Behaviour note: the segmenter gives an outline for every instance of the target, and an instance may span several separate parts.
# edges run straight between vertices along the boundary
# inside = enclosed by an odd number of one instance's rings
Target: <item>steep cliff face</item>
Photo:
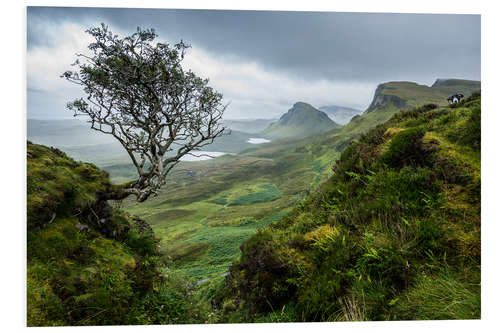
[[[377,88],[374,95],[373,101],[365,112],[369,113],[373,111],[378,107],[387,105],[392,103],[397,109],[406,107],[406,101],[395,95],[390,94],[391,90],[387,88],[386,84],[380,84]]]

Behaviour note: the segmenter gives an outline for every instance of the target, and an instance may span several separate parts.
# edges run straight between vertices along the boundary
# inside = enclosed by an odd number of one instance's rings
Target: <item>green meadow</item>
[[[140,216],[152,225],[156,235],[160,238],[161,253],[168,268],[185,273],[188,277],[200,280],[216,277],[226,273],[234,259],[239,257],[241,244],[268,224],[278,221],[306,196],[311,185],[325,179],[330,170],[329,165],[330,161],[322,156],[315,156],[306,144],[293,143],[282,143],[268,144],[253,148],[239,155],[228,155],[207,161],[183,162],[177,167],[158,196],[140,204],[130,200],[122,203],[125,210],[132,214]],[[115,167],[111,171],[115,176],[114,181],[126,179],[131,169]]]

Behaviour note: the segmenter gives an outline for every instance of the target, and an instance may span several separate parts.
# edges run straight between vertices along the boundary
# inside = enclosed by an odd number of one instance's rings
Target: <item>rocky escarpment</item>
[[[392,109],[393,112],[402,109],[409,109],[430,103],[445,107],[448,104],[447,99],[451,94],[461,93],[468,97],[474,92],[480,91],[481,87],[481,83],[476,81],[457,79],[437,79],[432,86],[406,81],[398,81],[386,82],[378,86],[375,92],[373,100],[365,113],[371,113],[376,110],[386,111]]]
[[[405,100],[391,93],[395,88],[389,87],[385,84],[380,84],[377,88],[374,95],[373,101],[365,112],[365,113],[369,113],[375,110],[378,106],[386,105],[392,103],[397,109],[404,108],[407,104]]]

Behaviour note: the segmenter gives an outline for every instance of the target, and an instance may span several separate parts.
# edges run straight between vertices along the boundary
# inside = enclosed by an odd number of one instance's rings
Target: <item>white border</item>
[[[472,331],[491,331],[500,324],[495,322],[499,309],[498,241],[500,226],[497,201],[499,184],[497,175],[500,170],[498,154],[500,115],[500,103],[497,98],[500,78],[498,62],[500,58],[498,31],[500,31],[498,9],[494,1],[443,1],[416,0],[411,2],[382,0],[370,1],[348,1],[336,2],[309,0],[303,1],[211,1],[170,0],[166,1],[142,0],[105,0],[51,1],[33,0],[4,2],[0,12],[2,25],[2,61],[3,73],[1,77],[2,115],[2,164],[1,219],[1,282],[2,292],[0,313],[2,319],[0,323],[7,332],[14,328],[23,328],[25,324],[25,214],[25,192],[26,84],[25,66],[26,34],[26,5],[59,6],[172,8],[288,10],[363,12],[440,13],[482,14],[482,84],[483,88],[482,129],[483,144],[482,241],[483,289],[482,321],[440,321],[296,324],[208,325],[101,327],[90,328],[97,331],[134,331],[140,329],[182,332],[188,331],[223,332],[266,330],[290,330],[294,331],[313,330],[329,331],[338,330],[351,332],[361,330],[373,332]],[[65,328],[72,330],[85,330],[89,328]],[[44,331],[59,330],[56,328],[43,328]]]

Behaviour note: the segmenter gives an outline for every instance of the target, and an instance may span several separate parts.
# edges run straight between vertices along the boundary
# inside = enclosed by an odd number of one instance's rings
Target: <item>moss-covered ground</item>
[[[28,142],[27,172],[28,176],[27,201],[27,326],[109,325],[128,324],[162,324],[186,322],[206,322],[210,312],[203,308],[194,297],[189,280],[182,276],[165,271],[158,248],[158,240],[150,226],[146,222],[100,200],[101,195],[113,187],[106,173],[91,164],[74,161],[59,150]]]

